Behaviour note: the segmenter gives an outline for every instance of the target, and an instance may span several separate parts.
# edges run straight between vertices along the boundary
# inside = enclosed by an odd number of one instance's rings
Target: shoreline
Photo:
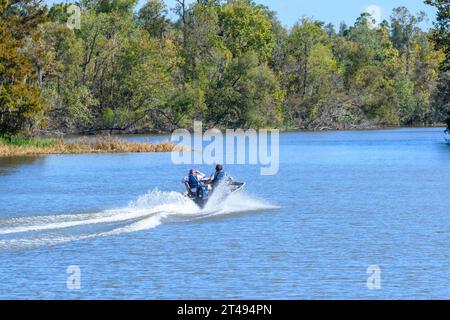
[[[14,142],[7,142],[6,138],[0,138],[0,157],[19,156],[27,156],[50,155],[103,154],[136,153],[165,153],[175,151],[182,151],[181,147],[176,145],[169,141],[153,143],[145,142],[134,142],[123,139],[124,136],[134,137],[143,136],[167,136],[171,133],[162,133],[158,134],[152,133],[125,133],[105,136],[99,135],[68,135],[64,138],[49,138],[49,136],[42,136],[34,138],[23,138],[19,137],[20,143]],[[333,130],[302,130],[288,129],[284,130],[280,129],[280,133],[303,133],[336,132],[363,132],[392,130],[411,129],[421,129],[441,128],[444,130],[446,126],[442,124],[432,126],[395,126],[359,129]],[[69,141],[63,139],[74,139]]]
[[[169,141],[159,143],[137,142],[132,142],[114,137],[100,137],[93,140],[85,138],[75,141],[65,141],[61,139],[44,139],[40,138],[24,139],[20,140],[20,143],[14,141],[12,142],[5,141],[5,139],[0,140],[0,157],[17,156],[25,156],[48,155],[56,154],[61,155],[68,154],[98,154],[131,153],[159,153],[170,152],[180,150],[180,147],[175,145]]]
[[[325,132],[366,131],[388,130],[401,129],[409,129],[432,128],[446,128],[446,123],[437,123],[433,125],[402,126],[404,125],[394,126],[382,126],[360,127],[341,129],[336,128],[332,129],[315,130],[311,129],[285,128],[252,128],[258,130],[264,129],[269,130],[279,130],[280,133],[285,132]],[[109,135],[112,136],[156,136],[154,137],[170,135],[173,132],[169,131],[159,131],[155,132],[154,130],[141,130],[143,131],[137,130],[138,131],[122,132],[115,132]],[[105,134],[99,131],[99,132],[94,134],[78,133],[67,133],[61,134],[64,138],[91,137],[97,137]],[[50,137],[55,136],[50,134],[46,134],[41,137]],[[180,128],[182,129],[186,129],[192,133],[192,128]],[[222,131],[226,130],[226,128],[216,128]],[[203,131],[205,131],[212,128],[207,128]],[[240,128],[232,128],[235,130]],[[248,128],[242,130],[248,130]]]

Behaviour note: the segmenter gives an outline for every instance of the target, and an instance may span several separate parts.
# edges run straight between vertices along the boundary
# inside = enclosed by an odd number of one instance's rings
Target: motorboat
[[[187,180],[186,179],[183,181],[186,188],[185,196],[192,200],[194,202],[202,209],[204,208],[215,192],[220,192],[220,197],[224,200],[232,194],[237,193],[241,191],[245,188],[246,182],[239,182],[230,177],[227,177],[217,186],[213,188],[212,184],[210,179],[205,179],[201,180],[201,187],[193,189],[191,189]]]

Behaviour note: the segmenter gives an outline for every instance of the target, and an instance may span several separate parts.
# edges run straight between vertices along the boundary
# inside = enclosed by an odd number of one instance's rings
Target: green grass
[[[0,144],[19,147],[42,147],[42,148],[54,146],[57,142],[57,140],[52,138],[29,138],[21,136],[0,136]]]

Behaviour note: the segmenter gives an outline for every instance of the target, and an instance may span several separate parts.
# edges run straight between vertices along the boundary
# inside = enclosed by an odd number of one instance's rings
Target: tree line
[[[448,0],[425,0],[439,10],[432,30],[424,31],[419,27],[426,18],[424,13],[411,13],[405,6],[394,9],[389,19],[376,26],[369,14],[363,13],[351,27],[342,22],[337,31],[333,25],[304,16],[289,30],[284,27],[273,10],[249,0],[199,0],[189,4],[184,0],[177,0],[176,8],[167,8],[163,0],[149,0],[137,11],[137,0],[83,0],[73,3],[80,7],[80,29],[69,28],[66,22],[73,16],[68,3],[52,5],[49,9],[38,0],[0,0],[0,134],[34,134],[120,132],[167,132],[180,127],[191,127],[194,119],[203,121],[205,127],[249,128],[262,127],[315,130],[363,128],[405,125],[429,125],[446,120],[450,115],[450,10]],[[170,10],[176,13],[177,19],[169,19]]]

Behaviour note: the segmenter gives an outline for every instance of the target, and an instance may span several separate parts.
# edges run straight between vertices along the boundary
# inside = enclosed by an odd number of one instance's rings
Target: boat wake
[[[33,248],[109,236],[142,231],[154,228],[164,223],[185,222],[232,214],[274,209],[275,207],[242,193],[232,194],[224,201],[219,193],[215,193],[202,211],[192,201],[180,193],[154,190],[129,203],[127,207],[92,213],[55,215],[51,216],[36,216],[0,219],[0,250],[9,250]]]

